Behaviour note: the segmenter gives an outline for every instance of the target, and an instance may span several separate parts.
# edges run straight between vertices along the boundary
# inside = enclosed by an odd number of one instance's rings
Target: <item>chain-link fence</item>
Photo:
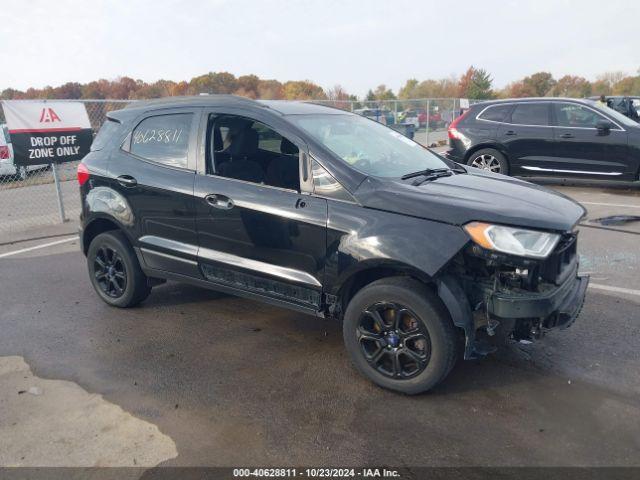
[[[81,206],[76,175],[77,162],[49,165],[22,167],[14,164],[8,131],[5,124],[4,114],[0,108],[1,133],[9,142],[8,154],[0,155],[0,244],[20,237],[35,236],[43,226],[59,224],[78,218]],[[392,100],[386,101],[319,101],[315,103],[329,105],[372,118],[413,138],[420,143],[431,147],[445,145],[447,141],[447,127],[460,113],[460,99],[443,99]],[[123,108],[130,102],[125,100],[82,100],[86,107],[92,128],[96,133],[104,121],[108,112]]]
[[[0,123],[2,127],[0,145],[8,144],[0,161],[0,243],[21,238],[20,233],[38,229],[44,226],[63,223],[70,219],[77,219],[80,213],[79,189],[76,180],[77,162],[64,163],[56,165],[19,166],[14,163],[13,150],[2,110],[0,108]],[[96,132],[105,120],[107,112],[123,108],[130,102],[124,101],[91,101],[84,101],[92,129]]]

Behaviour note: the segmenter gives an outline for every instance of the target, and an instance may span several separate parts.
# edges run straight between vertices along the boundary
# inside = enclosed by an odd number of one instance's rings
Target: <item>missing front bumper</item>
[[[563,329],[569,327],[578,317],[583,305],[589,281],[589,276],[572,275],[562,286],[543,293],[519,293],[515,294],[503,293],[494,293],[488,299],[488,312],[491,317],[499,319],[507,319],[515,321],[514,334],[518,337],[538,336],[545,331],[556,329]],[[523,335],[525,330],[531,334]]]

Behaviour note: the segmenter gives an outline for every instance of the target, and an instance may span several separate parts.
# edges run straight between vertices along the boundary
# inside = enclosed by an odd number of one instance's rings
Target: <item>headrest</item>
[[[233,156],[244,156],[256,154],[258,150],[258,133],[254,130],[250,128],[243,128],[233,140],[227,151],[227,152]]]
[[[282,137],[280,145],[280,149],[281,153],[286,154],[297,154],[299,151],[298,147],[287,139],[283,137]]]

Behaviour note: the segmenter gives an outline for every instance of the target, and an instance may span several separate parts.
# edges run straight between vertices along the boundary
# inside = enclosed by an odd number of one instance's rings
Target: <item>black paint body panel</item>
[[[81,187],[83,248],[98,229],[117,228],[125,232],[148,276],[179,280],[268,301],[323,316],[323,306],[362,271],[387,268],[429,281],[435,279],[471,240],[462,227],[469,221],[482,221],[554,231],[569,231],[584,213],[582,207],[566,197],[516,179],[476,171],[443,177],[413,187],[410,180],[371,178],[346,164],[287,120],[287,115],[318,113],[350,114],[325,107],[310,105],[260,103],[232,97],[214,96],[146,102],[108,114],[123,126],[118,137],[100,151],[90,153],[83,161],[90,171],[90,180]],[[293,191],[208,174],[205,165],[205,138],[209,114],[241,114],[266,124],[296,144],[301,152],[317,161],[348,191],[353,201],[324,198],[309,190]],[[188,169],[173,168],[146,161],[127,152],[127,134],[146,116],[185,111],[193,112],[195,120],[190,135]],[[205,198],[213,194],[233,201],[230,209],[212,207]],[[485,139],[497,136],[496,128],[482,128]],[[123,185],[120,176],[135,178],[136,185]]]

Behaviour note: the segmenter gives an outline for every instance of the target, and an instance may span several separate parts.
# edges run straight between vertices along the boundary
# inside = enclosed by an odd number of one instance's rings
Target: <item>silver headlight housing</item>
[[[465,231],[470,235],[474,242],[486,249],[517,256],[539,259],[547,258],[556,246],[561,237],[559,234],[508,226],[484,223],[480,222],[472,222],[464,226]]]

